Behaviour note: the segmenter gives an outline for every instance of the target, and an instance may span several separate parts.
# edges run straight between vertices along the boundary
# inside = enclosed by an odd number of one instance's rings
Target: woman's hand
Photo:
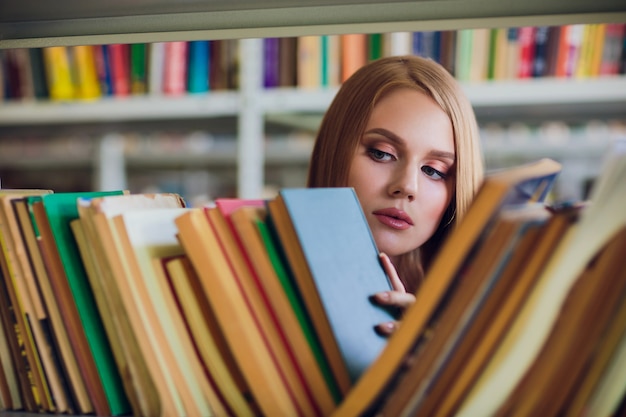
[[[403,284],[399,277],[395,268],[388,256],[381,252],[380,257],[383,267],[390,279],[393,290],[374,294],[374,300],[379,305],[387,307],[395,307],[400,313],[400,317],[407,308],[415,302],[415,295],[407,293]],[[398,320],[378,324],[375,329],[380,334],[384,336],[389,336],[395,332],[401,323]]]

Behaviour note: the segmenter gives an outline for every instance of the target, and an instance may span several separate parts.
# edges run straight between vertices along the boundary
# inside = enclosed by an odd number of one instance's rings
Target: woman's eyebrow
[[[433,150],[429,153],[434,157],[442,159],[448,159],[453,162],[455,161],[455,153],[446,151],[437,150]]]
[[[395,144],[399,146],[405,146],[405,141],[400,137],[391,131],[387,129],[383,128],[373,128],[365,132],[365,134],[377,134],[381,135],[385,137]],[[456,159],[455,153],[441,150],[436,150],[436,149],[429,152],[432,157],[443,159],[447,159],[454,163]]]
[[[365,134],[378,134],[384,136],[390,140],[391,141],[398,145],[404,145],[405,141],[400,137],[391,131],[387,129],[383,128],[373,128],[365,132]]]

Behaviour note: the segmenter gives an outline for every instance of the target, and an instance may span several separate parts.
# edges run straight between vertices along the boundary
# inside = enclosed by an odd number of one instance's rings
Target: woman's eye
[[[393,155],[375,148],[368,148],[368,153],[373,160],[380,161],[386,161],[390,160],[394,158]]]
[[[423,166],[422,168],[422,172],[423,172],[428,176],[432,178],[437,180],[446,178],[446,174],[443,173],[437,170],[430,166]]]

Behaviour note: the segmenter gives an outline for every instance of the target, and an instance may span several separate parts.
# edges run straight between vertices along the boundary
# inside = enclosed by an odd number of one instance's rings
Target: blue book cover
[[[191,93],[201,93],[209,90],[209,62],[210,58],[209,49],[209,41],[190,41],[189,46],[188,85],[188,91]]]
[[[386,345],[388,339],[377,334],[374,328],[377,324],[394,320],[390,312],[372,303],[371,296],[377,292],[391,290],[391,285],[378,257],[378,250],[355,192],[352,188],[324,188],[302,189],[283,189],[277,198],[268,203],[270,215],[267,223],[276,232],[296,286],[308,313],[341,391],[345,394],[349,388],[375,360]],[[285,232],[285,223],[290,224],[291,232]]]

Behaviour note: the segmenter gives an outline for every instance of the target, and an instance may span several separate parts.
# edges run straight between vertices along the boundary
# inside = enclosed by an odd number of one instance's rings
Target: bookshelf
[[[243,85],[236,91],[217,91],[202,95],[187,95],[179,97],[146,95],[117,98],[108,97],[88,102],[79,101],[62,103],[45,101],[19,102],[4,102],[0,107],[0,133],[23,128],[37,132],[61,129],[75,131],[89,125],[108,126],[113,130],[130,126],[151,126],[165,130],[178,126],[191,131],[196,124],[199,129],[224,132],[231,140],[205,148],[208,152],[159,153],[159,149],[143,154],[108,153],[102,158],[102,135],[95,133],[89,151],[80,152],[76,155],[44,155],[15,158],[10,152],[0,152],[0,165],[3,169],[40,171],[72,168],[94,175],[93,188],[126,188],[129,177],[139,172],[175,169],[199,170],[209,167],[220,172],[231,171],[241,196],[256,197],[261,195],[266,178],[265,171],[270,168],[298,167],[301,184],[304,180],[311,144],[304,141],[293,143],[277,140],[265,141],[265,132],[282,128],[287,131],[297,129],[312,133],[317,127],[325,110],[336,93],[336,88],[309,90],[294,88],[263,89],[256,77],[262,64],[262,56],[252,59],[249,52],[242,62]],[[547,121],[558,120],[576,123],[579,119],[596,120],[623,119],[626,109],[626,78],[622,76],[579,80],[550,78],[526,80],[510,80],[463,84],[481,124],[497,123],[502,125],[517,121],[540,124]],[[485,143],[486,158],[504,158],[508,155],[524,156],[530,159],[541,153],[562,159],[582,154],[595,158],[600,156],[605,142],[570,146],[543,144],[539,148],[533,142],[513,145]],[[260,40],[241,40],[241,45],[258,54]],[[98,179],[109,179],[105,184]]]

